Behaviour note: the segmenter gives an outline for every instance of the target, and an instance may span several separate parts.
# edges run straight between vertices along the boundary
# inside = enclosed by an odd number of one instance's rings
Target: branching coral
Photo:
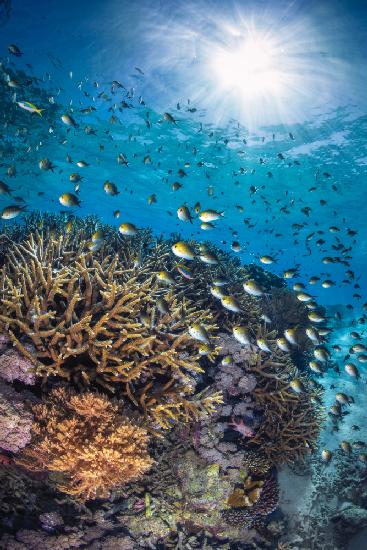
[[[81,500],[108,496],[113,487],[136,480],[150,468],[152,461],[147,451],[148,438],[146,430],[135,425],[119,414],[117,405],[112,403],[102,395],[91,393],[73,395],[62,388],[52,391],[47,401],[33,406],[32,410],[35,417],[32,442],[21,454],[17,462],[30,470],[37,471],[44,470],[62,475],[62,480],[56,483],[60,490]]]
[[[169,311],[161,314],[155,305],[162,292],[151,269],[152,258],[143,266],[138,267],[134,263],[132,250],[127,246],[121,255],[95,257],[89,252],[84,252],[85,242],[73,243],[70,239],[61,237],[57,239],[31,234],[28,240],[9,251],[7,262],[2,270],[2,310],[0,318],[3,328],[21,353],[33,363],[37,376],[60,376],[80,386],[100,385],[112,391],[119,385],[125,395],[151,418],[158,427],[169,428],[174,420],[187,420],[198,417],[203,410],[208,412],[219,399],[218,395],[212,398],[208,396],[200,402],[192,403],[185,397],[194,391],[194,374],[203,372],[199,364],[198,345],[188,334],[188,326],[194,322],[205,323],[208,330],[214,328],[208,312],[172,291],[163,294]],[[34,353],[30,352],[23,338],[31,342],[35,349]],[[155,254],[160,254],[158,244]]]
[[[257,381],[257,386],[254,392],[255,396],[256,406],[263,416],[262,420],[254,438],[251,439],[251,445],[256,445],[260,447],[263,454],[274,464],[290,463],[302,459],[315,449],[323,418],[322,410],[317,403],[318,397],[318,389],[309,388],[307,378],[303,378],[305,391],[298,394],[294,393],[289,385],[290,379],[296,375],[297,370],[286,355],[280,352],[273,360],[262,361],[261,356],[254,357],[253,363],[250,367],[250,371],[256,375]]]
[[[227,504],[230,508],[234,508],[251,507],[257,502],[258,502],[262,492],[264,481],[262,480],[253,480],[250,476],[246,476],[246,477],[243,483],[240,487],[236,487],[232,493],[229,496],[227,500]]]

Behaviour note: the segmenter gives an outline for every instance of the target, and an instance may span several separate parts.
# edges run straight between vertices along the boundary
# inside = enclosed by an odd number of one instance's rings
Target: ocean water
[[[281,535],[256,540],[257,548],[319,549],[324,548],[367,548],[367,540],[361,532],[367,525],[367,503],[365,457],[359,457],[367,443],[365,364],[350,348],[357,343],[365,345],[366,227],[365,183],[367,174],[365,73],[366,7],[363,2],[216,1],[202,0],[198,2],[99,0],[72,2],[5,0],[0,1],[0,181],[11,190],[0,191],[1,231],[23,223],[29,213],[61,215],[62,223],[93,215],[117,233],[122,223],[134,224],[138,231],[150,228],[155,237],[208,244],[239,259],[241,264],[259,266],[278,276],[291,291],[298,282],[325,313],[324,325],[332,328],[331,334],[319,338],[318,345],[326,346],[330,354],[323,377],[310,372],[306,362],[312,359],[312,350],[299,368],[324,389],[322,405],[325,416],[314,459],[307,459],[303,474],[295,465],[278,467],[281,499],[274,521],[283,524]],[[247,542],[209,542],[201,538],[196,546],[152,542],[150,548],[236,548],[248,548]],[[203,230],[197,213],[210,209],[219,213],[210,230]],[[329,413],[338,391],[350,397],[336,419]],[[246,53],[255,65],[241,58],[241,44],[251,36],[258,48]],[[80,205],[72,207],[60,203],[60,196],[71,192]],[[13,205],[23,209],[17,217],[6,219],[6,208]],[[344,368],[348,361],[357,366],[360,376],[349,376]],[[190,220],[180,220],[176,211],[184,205],[190,213]],[[320,459],[323,448],[334,453],[330,465]],[[118,192],[112,196],[104,191],[105,181],[114,183]],[[340,450],[340,443],[360,441],[350,452]],[[39,167],[41,159],[48,159],[52,166],[48,171]],[[13,533],[19,528],[8,522],[4,530]],[[283,276],[290,268],[298,272],[291,279]],[[70,125],[61,120],[65,115],[73,117]],[[126,548],[149,548],[128,543]],[[317,284],[309,284],[310,277],[317,277]],[[42,115],[28,111],[42,108]],[[86,548],[98,543],[84,542]]]

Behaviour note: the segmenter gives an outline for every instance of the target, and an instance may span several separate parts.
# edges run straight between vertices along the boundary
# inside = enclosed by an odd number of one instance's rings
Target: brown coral
[[[32,409],[35,417],[32,444],[22,452],[17,462],[28,469],[35,471],[44,470],[62,475],[62,479],[56,483],[60,490],[81,500],[108,497],[112,488],[137,479],[149,469],[153,462],[147,451],[148,438],[146,430],[135,425],[119,414],[117,405],[112,403],[102,395],[91,393],[71,395],[63,387],[52,391],[46,402],[34,405]]]
[[[91,252],[84,252],[85,241],[75,242],[62,236],[57,239],[39,234],[31,235],[28,240],[9,251],[7,261],[2,270],[2,304],[0,319],[3,328],[21,353],[34,364],[36,374],[46,381],[49,376],[59,376],[83,387],[98,384],[113,392],[117,387],[159,427],[168,429],[174,420],[189,420],[198,417],[200,411],[209,411],[212,404],[219,400],[218,396],[194,403],[185,397],[193,393],[195,385],[193,375],[202,372],[199,362],[198,345],[188,334],[188,324],[195,322],[205,323],[208,329],[214,327],[206,310],[171,291],[164,294],[170,312],[160,314],[155,304],[163,292],[151,270],[152,257],[144,266],[136,267],[130,247],[118,254],[96,258]],[[24,336],[33,344],[35,351],[31,352],[24,343]],[[159,244],[154,254],[159,256]]]
[[[251,507],[258,501],[261,495],[264,483],[264,481],[260,480],[253,480],[250,476],[246,476],[246,477],[243,483],[240,487],[236,487],[234,490],[229,496],[227,500],[227,504],[230,508],[234,508]]]
[[[257,377],[257,386],[254,392],[255,396],[256,406],[263,416],[262,420],[254,438],[251,439],[251,445],[257,445],[272,464],[293,463],[304,458],[315,449],[323,420],[322,408],[316,404],[319,400],[318,389],[314,389],[308,386],[308,381],[306,377],[301,377],[304,383],[305,391],[299,394],[294,393],[289,386],[290,380],[297,375],[301,376],[288,357],[280,351],[272,360],[262,361],[261,356],[255,356],[253,361],[249,368]]]

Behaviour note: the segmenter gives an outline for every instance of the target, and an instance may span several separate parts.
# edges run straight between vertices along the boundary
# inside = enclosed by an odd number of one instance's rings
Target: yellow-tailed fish
[[[122,223],[119,227],[119,232],[124,236],[133,236],[137,234],[138,233],[138,229],[137,228],[134,224],[126,222],[124,223]]]
[[[195,257],[195,253],[191,247],[190,245],[183,241],[180,241],[176,243],[171,247],[172,252],[177,256],[177,257],[185,259],[189,261],[193,260]]]
[[[72,193],[64,193],[59,197],[59,201],[63,206],[68,207],[73,207],[80,206],[81,201],[79,200],[77,196]]]
[[[204,343],[209,344],[210,342],[209,336],[204,326],[198,323],[196,323],[189,327],[188,331],[191,337],[195,339]]]
[[[200,211],[199,218],[202,222],[210,222],[215,221],[224,216],[224,212],[219,212],[215,210],[209,209],[201,212]]]
[[[237,341],[241,343],[242,344],[247,346],[251,344],[250,338],[249,331],[248,327],[244,326],[234,326],[232,330],[233,331],[233,335]]]
[[[222,306],[226,309],[232,312],[236,313],[241,312],[241,307],[239,303],[234,297],[229,295],[224,295],[221,299]]]
[[[264,291],[260,284],[258,283],[254,280],[248,280],[243,283],[243,287],[244,289],[249,295],[257,297],[264,295]]]

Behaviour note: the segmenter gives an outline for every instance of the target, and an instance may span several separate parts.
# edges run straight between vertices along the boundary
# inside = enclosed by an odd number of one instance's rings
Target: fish
[[[218,258],[215,253],[208,251],[210,250],[201,250],[199,254],[199,259],[204,263],[212,265],[217,265],[219,262]]]
[[[246,346],[249,346],[251,343],[250,338],[249,331],[248,327],[244,326],[237,325],[232,328],[233,335],[237,341]]]
[[[117,211],[113,211],[113,214],[114,218],[118,219],[119,218],[121,214],[120,210],[115,210]]]
[[[177,124],[175,119],[174,118],[170,113],[166,112],[164,112],[163,115],[164,120],[165,120],[171,123],[176,125]]]
[[[193,261],[195,257],[195,253],[189,244],[183,241],[179,241],[172,245],[171,249],[172,251],[177,257],[185,259],[189,261]]]
[[[169,272],[165,271],[161,271],[157,273],[157,277],[158,281],[162,282],[169,285],[175,284],[175,279],[171,276]]]
[[[202,324],[198,323],[195,323],[188,328],[189,335],[196,340],[208,344],[210,344],[210,339],[208,334],[205,328]]]
[[[229,311],[237,313],[241,312],[241,306],[239,302],[232,296],[228,295],[225,295],[221,297],[221,303],[223,307]]]
[[[47,158],[44,158],[39,161],[39,168],[42,170],[46,171],[50,171],[54,172],[54,170],[56,167],[57,166],[53,165],[51,161]]]
[[[216,285],[212,285],[210,288],[210,293],[216,298],[221,300],[225,295],[223,290],[221,286]]]
[[[132,223],[127,222],[123,222],[119,227],[119,233],[124,236],[133,236],[137,235],[138,231],[137,227]]]
[[[42,117],[42,111],[44,111],[44,109],[40,109],[31,103],[26,101],[22,102],[22,101],[17,102],[17,103],[19,107],[32,113],[37,113],[38,115]]]
[[[177,210],[177,215],[180,220],[185,222],[189,221],[191,224],[193,219],[187,206],[183,205],[181,205]]]
[[[298,345],[297,330],[294,328],[289,328],[284,331],[284,335],[286,339],[290,344],[294,345]]]
[[[269,353],[271,353],[271,349],[270,349],[268,344],[265,338],[261,337],[257,339],[256,342],[259,348],[263,351]]]
[[[104,182],[103,187],[105,193],[111,196],[115,196],[119,194],[119,192],[117,186],[113,183],[107,180],[107,181]]]
[[[156,305],[159,312],[163,315],[164,315],[169,313],[169,306],[167,301],[162,297],[161,297],[156,300]]]
[[[20,207],[16,205],[11,205],[6,207],[1,211],[1,215],[0,217],[5,220],[15,219],[18,215],[26,210],[26,206]]]
[[[189,280],[193,279],[193,276],[190,269],[185,265],[182,263],[180,263],[176,265],[176,268],[183,277]]]
[[[12,191],[8,185],[5,182],[1,181],[0,182],[0,195],[6,194],[10,194]]]
[[[298,378],[292,379],[289,385],[292,390],[296,393],[299,394],[304,392],[305,390],[305,388],[303,382]]]
[[[89,165],[88,163],[82,160],[76,162],[76,165],[80,168],[88,167]]]
[[[201,229],[206,231],[210,230],[215,229],[215,225],[210,222],[202,222],[200,225],[200,227]]]
[[[231,245],[231,250],[237,253],[241,251],[241,244],[237,241],[233,241]],[[209,223],[211,222],[206,222]],[[205,223],[204,221],[203,223]]]
[[[328,350],[323,346],[317,346],[314,350],[314,357],[318,360],[324,363],[330,360],[330,354]]]
[[[19,48],[18,46],[14,44],[10,44],[9,46],[8,44],[8,49],[9,53],[15,56],[15,57],[19,57],[23,55],[23,53]]]
[[[84,178],[77,173],[71,173],[69,177],[70,182],[75,183],[81,182]]]
[[[257,297],[264,295],[264,291],[260,284],[255,281],[256,280],[248,280],[243,283],[243,287],[244,289],[249,295]]]
[[[272,256],[266,255],[259,257],[260,262],[266,265],[269,265],[275,262],[275,260]]]
[[[347,363],[344,367],[345,372],[350,376],[354,378],[358,379],[360,378],[360,374],[356,366],[352,363]]]
[[[66,125],[69,126],[71,126],[75,128],[78,127],[78,124],[77,124],[72,116],[68,114],[63,114],[61,117],[62,122]]]
[[[117,157],[117,163],[120,164],[128,166],[128,161],[126,157],[123,153],[119,153]]]
[[[332,457],[332,453],[331,451],[327,449],[323,449],[321,453],[321,457],[323,462],[328,463],[331,461]]]
[[[210,222],[215,221],[219,219],[224,216],[224,212],[219,212],[215,210],[209,209],[207,209],[209,210],[201,211],[199,215],[199,219],[203,222]]]
[[[290,348],[286,338],[282,337],[280,337],[276,339],[276,343],[279,349],[284,352],[288,352],[287,353],[291,351],[291,348]]]
[[[222,366],[233,366],[234,362],[233,363],[233,359],[231,355],[227,355],[222,358],[221,363]]]
[[[77,196],[72,193],[65,193],[59,196],[59,201],[63,206],[68,207],[73,207],[77,206],[79,207],[81,202],[78,198]]]
[[[148,205],[151,205],[157,202],[157,199],[156,194],[152,194],[147,197],[147,201]]]

